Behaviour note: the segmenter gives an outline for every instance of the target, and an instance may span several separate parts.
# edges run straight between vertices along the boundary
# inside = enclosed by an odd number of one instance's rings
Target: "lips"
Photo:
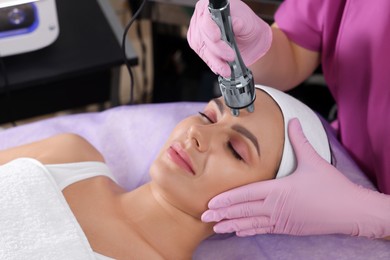
[[[190,158],[187,153],[181,146],[180,144],[176,143],[175,143],[170,146],[168,150],[168,154],[171,160],[181,168],[185,170],[193,175],[195,175],[195,173],[192,166]]]

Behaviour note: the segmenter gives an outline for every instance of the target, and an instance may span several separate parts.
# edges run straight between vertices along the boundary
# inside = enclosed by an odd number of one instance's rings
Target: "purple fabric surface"
[[[81,114],[58,117],[24,125],[9,129],[0,132],[0,150],[37,140],[57,134],[69,132],[81,135],[94,145],[104,156],[108,165],[120,184],[129,191],[149,180],[148,172],[149,166],[175,125],[183,118],[202,110],[204,103],[196,103],[182,102],[176,103],[152,104],[116,107],[102,112]],[[230,235],[215,235],[204,241],[195,252],[193,259],[320,259],[390,259],[390,242],[363,238],[350,237],[341,235],[311,236],[300,237],[280,235],[261,235],[252,237],[242,238]],[[333,135],[330,126],[325,122],[330,138],[331,147],[336,161],[336,166],[349,178],[353,181],[368,188],[376,189],[354,163]]]

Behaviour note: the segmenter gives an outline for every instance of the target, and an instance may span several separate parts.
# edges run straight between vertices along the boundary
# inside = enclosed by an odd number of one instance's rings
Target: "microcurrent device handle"
[[[230,5],[229,0],[209,0],[209,4],[208,8],[212,18],[221,30],[221,38],[236,52],[235,60],[229,63],[231,74],[230,78],[226,78],[221,76],[218,77],[218,81],[222,95],[223,95],[225,103],[231,110],[232,114],[235,116],[239,116],[239,110],[245,108],[250,112],[254,112],[254,102],[256,97],[255,92],[254,81],[252,73],[245,65],[243,61],[235,40],[230,13]]]

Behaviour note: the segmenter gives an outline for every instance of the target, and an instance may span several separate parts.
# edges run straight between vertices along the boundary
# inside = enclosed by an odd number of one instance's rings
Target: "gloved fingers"
[[[225,77],[229,77],[231,73],[230,68],[227,62],[234,60],[235,54],[232,48],[225,42],[221,40],[221,33],[219,28],[216,23],[212,19],[207,8],[207,13],[203,13],[201,5],[199,5],[200,7],[197,6],[196,10],[191,20],[189,29],[187,33],[187,38],[189,45],[202,59],[210,68],[214,73]]]
[[[199,55],[202,59],[209,67],[214,73],[220,75],[224,77],[229,77],[231,73],[229,65],[218,57],[212,52],[208,49],[206,45],[205,44]]]
[[[233,61],[235,57],[235,54],[232,48],[225,42],[221,40],[217,42],[212,43],[206,40],[204,44],[204,49],[203,54],[199,54],[205,62],[207,60],[206,64],[208,65],[213,72],[224,77],[230,77],[231,71],[228,61]]]
[[[233,31],[236,37],[238,38],[249,39],[252,37],[256,37],[260,36],[254,34],[262,33],[262,30],[258,30],[259,28],[257,27],[263,28],[264,27],[263,23],[265,23],[263,20],[256,15],[252,16],[254,17],[244,17],[236,16],[232,17],[232,21]]]
[[[203,13],[209,13],[208,8],[208,0],[199,0],[195,5],[194,14],[193,12],[192,18],[197,17],[201,17],[205,14]]]
[[[241,37],[245,37],[247,33],[248,29],[245,28],[248,26],[243,19],[240,18],[242,17],[232,17],[232,26],[234,34],[236,38]]]
[[[298,168],[299,166],[299,162],[304,161],[310,161],[313,163],[317,163],[319,158],[321,158],[318,154],[314,149],[306,137],[303,131],[300,123],[298,119],[294,118],[289,121],[288,128],[288,132],[291,143],[297,158],[298,164]]]
[[[212,19],[209,12],[208,13],[207,5],[205,1],[199,1],[196,6],[193,16],[191,17],[190,24],[187,34],[187,40],[190,46],[194,50],[199,54],[199,50],[203,44],[207,43],[207,45],[211,45],[221,40],[221,32],[218,26]]]
[[[193,31],[195,33],[190,33],[196,38],[202,38],[206,40],[207,39],[210,43],[214,43],[220,41],[221,39],[221,31],[215,21],[213,21],[209,12],[200,14],[197,14],[197,12],[195,12],[191,19],[190,24],[189,30]]]
[[[271,180],[269,181],[265,181],[256,183],[252,183],[247,185],[236,188],[220,194],[211,199],[207,206],[211,209],[216,209],[221,208],[228,207],[232,205],[241,203],[245,202],[254,201],[264,200],[267,196],[273,189],[274,185],[272,184],[278,180]]]
[[[235,53],[232,48],[226,42],[221,39],[221,33],[219,28],[215,22],[210,18],[209,18],[202,20],[202,28],[206,28],[201,31],[204,35],[204,42],[207,48],[217,57],[224,61],[233,61],[235,57]]]
[[[269,216],[269,212],[262,207],[263,205],[262,201],[254,201],[233,205],[229,207],[212,210],[208,210],[202,214],[201,219],[205,222],[218,222],[224,219],[230,219],[245,218],[252,217]]]
[[[268,234],[272,233],[273,228],[271,227],[266,227],[264,228],[260,228],[244,230],[236,232],[236,235],[240,237],[252,236],[255,235],[264,234]]]
[[[232,23],[237,45],[240,51],[244,62],[247,66],[251,65],[266,54],[270,48],[272,43],[272,31],[270,26],[260,18],[256,15],[253,16],[245,17],[240,16],[232,17]]]
[[[209,42],[206,38],[205,43],[210,51],[216,55],[214,56],[216,56],[225,62],[232,61],[235,59],[235,53],[232,47],[229,46],[229,44],[222,40],[220,40],[213,43]]]
[[[200,22],[200,29],[204,35],[206,37],[212,42],[217,42],[221,40],[221,31],[220,29],[214,20],[213,21],[210,14],[205,14],[205,15]]]
[[[238,232],[254,230],[270,229],[272,227],[270,223],[270,221],[268,217],[254,217],[250,218],[243,218],[232,220],[228,220],[217,223],[214,227],[214,232],[219,233],[225,233]]]

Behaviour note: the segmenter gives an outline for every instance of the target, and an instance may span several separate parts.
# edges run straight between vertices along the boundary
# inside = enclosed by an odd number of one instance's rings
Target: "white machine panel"
[[[58,37],[59,33],[59,28],[56,5],[55,0],[41,0],[37,1],[17,0],[2,0],[3,4],[0,4],[0,56],[3,57],[28,52],[40,49],[52,44]]]

